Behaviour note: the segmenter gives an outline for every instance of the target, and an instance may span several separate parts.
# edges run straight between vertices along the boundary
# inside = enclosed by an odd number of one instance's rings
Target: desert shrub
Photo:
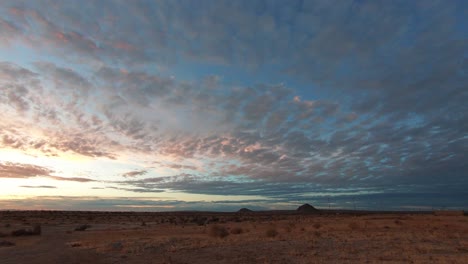
[[[394,221],[394,223],[398,225],[402,225],[403,223],[403,222],[397,219],[397,220]]]
[[[271,227],[267,229],[265,233],[267,237],[276,237],[278,234],[277,230],[275,229],[277,228]]]
[[[15,244],[15,243],[8,241],[0,241],[0,247],[7,247],[14,246]]]
[[[37,224],[38,225],[34,225],[33,229],[20,229],[12,231],[11,235],[14,236],[28,236],[37,235],[41,235],[41,225]]]
[[[243,229],[239,227],[236,227],[230,230],[231,235],[232,234],[239,234],[243,233]]]
[[[11,235],[14,236],[27,236],[32,235],[32,231],[30,230],[23,229],[20,229],[12,231]]]
[[[352,230],[356,230],[360,228],[360,227],[359,223],[356,222],[352,222],[348,224],[348,227]]]
[[[210,227],[209,231],[209,235],[215,237],[223,238],[229,235],[229,233],[225,227],[216,225],[214,225]]]
[[[319,229],[322,225],[319,223],[314,223],[313,227],[316,229]]]
[[[83,224],[85,225],[81,225],[75,228],[75,231],[84,231],[92,226],[88,225],[89,224]]]
[[[0,237],[7,237],[8,235],[9,234],[0,232]]]

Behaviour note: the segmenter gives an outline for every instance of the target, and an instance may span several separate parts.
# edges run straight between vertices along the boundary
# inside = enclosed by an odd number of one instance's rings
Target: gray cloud
[[[0,165],[0,177],[5,178],[27,178],[39,176],[43,176],[50,177],[54,171],[45,167],[28,164],[24,164],[8,162],[2,162]]]
[[[29,164],[18,163],[8,162],[2,162],[0,165],[0,178],[24,178],[41,177],[45,177],[56,180],[63,181],[88,182],[94,181],[93,179],[77,177],[64,177],[52,175],[56,172],[46,167]],[[34,187],[28,186],[32,188]]]
[[[24,188],[31,188],[35,189],[33,188],[44,189],[54,189],[58,187],[45,185],[33,186],[27,185],[23,185],[19,187]]]
[[[67,177],[53,176],[49,176],[49,178],[51,178],[55,180],[64,181],[84,182],[91,182],[95,181],[95,180],[87,178],[77,177]]]
[[[127,177],[133,177],[145,175],[148,172],[145,170],[137,170],[135,171],[130,171],[122,174],[122,176]]]
[[[51,79],[56,86],[61,88],[56,89],[58,92],[62,89],[67,89],[73,92],[81,92],[80,97],[76,97],[79,99],[83,99],[87,94],[89,90],[93,88],[93,84],[72,69],[59,67],[52,63],[48,62],[36,62],[35,66],[39,72],[42,72],[44,76],[46,76]]]
[[[178,200],[172,200],[165,197],[156,197],[158,200],[141,197],[135,197],[130,199],[127,197],[116,197],[104,198],[92,196],[84,197],[56,196],[40,196],[32,198],[7,200],[0,200],[0,207],[8,209],[26,209],[37,208],[59,210],[66,210],[70,208],[77,210],[81,210],[120,211],[191,211],[195,210],[204,211],[236,211],[240,209],[239,205],[234,204],[229,200],[216,202],[196,201],[190,202]],[[255,210],[268,209],[267,202],[260,200],[256,201],[247,200],[238,202]]]

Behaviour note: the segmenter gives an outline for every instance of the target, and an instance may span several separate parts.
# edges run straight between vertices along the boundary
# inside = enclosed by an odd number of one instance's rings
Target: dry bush
[[[75,231],[84,231],[89,228],[91,227],[91,225],[85,224],[86,225],[81,225],[75,228]]]
[[[278,232],[275,227],[271,227],[267,229],[265,233],[267,237],[276,237],[278,234]]]
[[[232,234],[239,234],[243,233],[243,229],[239,227],[236,227],[230,230],[231,235]]]
[[[215,237],[223,238],[229,235],[229,233],[225,227],[216,225],[214,225],[210,227],[209,231],[209,235]]]
[[[0,238],[3,237],[7,237],[8,235],[8,234],[0,232]]]
[[[30,230],[23,229],[20,229],[12,231],[11,235],[14,236],[27,236],[32,235],[32,231]]]
[[[314,223],[313,227],[316,229],[319,229],[322,225],[319,223]]]
[[[8,241],[0,241],[0,247],[6,247],[15,246],[15,243]]]
[[[37,225],[39,224],[35,225],[34,225],[33,229],[20,229],[13,231],[12,231],[11,235],[14,236],[26,236],[41,235],[41,225]]]

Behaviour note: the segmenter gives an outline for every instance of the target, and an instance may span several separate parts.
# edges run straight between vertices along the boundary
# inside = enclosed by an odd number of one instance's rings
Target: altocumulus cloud
[[[0,164],[0,178],[23,178],[44,177],[56,180],[63,181],[86,182],[90,182],[94,180],[88,178],[76,177],[64,177],[51,175],[55,172],[48,168],[40,166],[30,164],[14,163],[9,162],[5,162]],[[28,188],[35,188],[32,186],[25,186]],[[47,186],[51,188],[56,188],[51,186]],[[20,187],[25,187],[24,185]]]
[[[111,188],[139,193],[167,190],[198,194],[260,195],[267,198],[293,202],[326,189],[329,194],[346,196],[346,192],[375,195],[420,193],[422,198],[461,192],[468,186],[466,155],[468,149],[467,43],[466,17],[461,10],[466,10],[466,1],[415,1],[407,2],[373,1],[208,1],[186,2],[163,1],[155,3],[143,1],[120,2],[110,1],[6,1],[0,4],[1,50],[20,45],[36,56],[29,62],[5,58],[0,64],[0,121],[0,147],[26,151],[33,150],[51,158],[69,153],[93,159],[132,163],[127,172],[118,174],[128,179],[106,179]],[[86,182],[92,179],[55,176],[52,169],[27,164],[1,163],[2,177],[19,178],[43,176],[59,180]]]

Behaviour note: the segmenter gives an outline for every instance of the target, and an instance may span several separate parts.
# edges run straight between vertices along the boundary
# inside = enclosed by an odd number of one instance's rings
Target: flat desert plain
[[[446,215],[399,213],[319,213],[305,214],[292,211],[282,212],[253,212],[231,213],[186,212],[170,213],[38,211],[0,211],[0,264],[34,263],[468,263],[468,215]]]

